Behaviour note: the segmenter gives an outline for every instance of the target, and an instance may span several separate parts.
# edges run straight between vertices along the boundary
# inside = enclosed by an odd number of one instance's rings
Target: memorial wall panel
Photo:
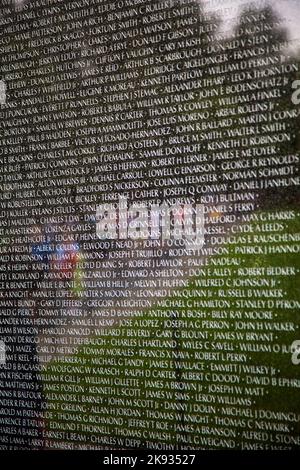
[[[0,449],[140,449],[157,450],[236,449],[246,450],[299,449],[300,445],[300,422],[299,219],[300,1],[292,0],[254,1],[230,0],[0,0]]]

